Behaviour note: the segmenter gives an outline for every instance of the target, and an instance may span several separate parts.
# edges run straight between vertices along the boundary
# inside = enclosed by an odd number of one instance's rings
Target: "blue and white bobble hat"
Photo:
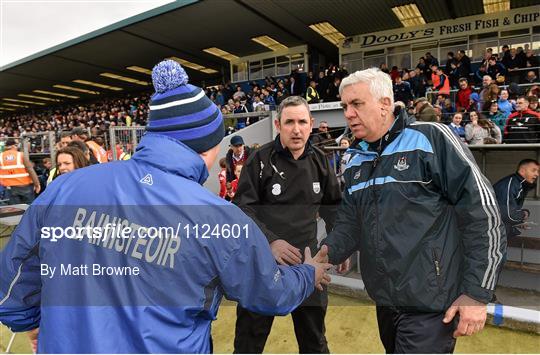
[[[152,71],[153,86],[156,92],[151,98],[149,106],[150,110],[147,131],[165,135],[180,141],[198,153],[204,152],[218,145],[224,137],[225,133],[223,118],[220,110],[205,94],[201,88],[188,84],[188,76],[180,64],[172,60],[164,60],[156,65]]]

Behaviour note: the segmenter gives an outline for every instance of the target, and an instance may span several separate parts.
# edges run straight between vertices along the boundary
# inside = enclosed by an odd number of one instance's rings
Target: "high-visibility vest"
[[[16,151],[8,150],[10,151],[5,151],[0,154],[0,184],[7,187],[12,186],[24,186],[32,184],[32,180],[29,173],[23,163],[23,153]]]
[[[96,142],[92,141],[87,141],[86,143],[89,148],[92,152],[99,163],[104,163],[108,162],[107,151],[106,153],[105,149],[98,145]]]
[[[450,84],[448,76],[446,74],[442,74],[445,78],[445,80],[443,85],[444,86],[439,89],[438,90],[438,94],[450,95]],[[433,88],[435,88],[440,85],[440,77],[434,73],[432,75]]]

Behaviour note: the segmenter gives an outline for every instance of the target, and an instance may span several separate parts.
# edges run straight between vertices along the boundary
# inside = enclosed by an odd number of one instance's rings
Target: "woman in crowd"
[[[489,110],[487,114],[487,118],[491,120],[492,122],[498,126],[502,133],[504,129],[508,115],[506,115],[501,111],[499,109],[497,101],[493,100],[491,103]]]
[[[63,174],[71,172],[71,171],[85,167],[89,165],[88,161],[85,157],[81,150],[71,146],[68,146],[58,151],[56,157],[56,168],[54,179]]]
[[[498,126],[489,120],[483,117],[479,112],[473,111],[469,115],[471,122],[465,126],[465,136],[467,143],[471,145],[484,144],[492,144],[501,143],[502,139],[501,131]]]
[[[465,130],[463,126],[461,125],[463,118],[463,117],[462,113],[455,113],[453,116],[452,121],[449,125],[450,129],[464,142],[466,141],[465,138]]]

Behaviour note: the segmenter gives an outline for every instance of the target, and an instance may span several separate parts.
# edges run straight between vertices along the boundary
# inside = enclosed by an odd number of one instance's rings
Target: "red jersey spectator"
[[[220,186],[219,197],[224,198],[225,198],[227,190],[226,189],[226,159],[224,158],[219,159],[219,164],[221,168],[221,170],[218,176]]]
[[[456,98],[456,111],[459,112],[467,111],[469,109],[470,105],[470,96],[473,92],[472,88],[468,85],[467,79],[463,79],[463,78],[459,80],[459,86],[460,88],[457,93]]]
[[[505,137],[505,142],[510,143],[536,143],[540,142],[540,114],[531,110],[528,108],[529,104],[527,97],[522,96],[517,99],[516,106],[516,112],[512,113],[507,119],[504,133]]]

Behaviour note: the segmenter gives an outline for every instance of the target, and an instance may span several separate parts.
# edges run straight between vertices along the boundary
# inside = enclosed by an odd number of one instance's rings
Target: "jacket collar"
[[[274,144],[274,150],[279,154],[289,158],[294,159],[293,155],[292,154],[289,150],[288,148],[282,146],[280,139],[280,134],[278,134],[275,139]],[[310,154],[311,154],[313,149],[309,139],[308,139],[304,149],[304,151],[298,159],[299,160],[304,158]]]
[[[531,184],[526,181],[524,177],[522,177],[517,171],[514,175],[524,189],[528,191],[529,190],[534,189],[536,186],[536,184]]]
[[[196,182],[202,185],[208,178],[209,174],[204,161],[196,152],[179,141],[163,135],[152,133],[146,133],[140,142],[132,159],[140,161],[153,166],[165,172],[183,177]]]

